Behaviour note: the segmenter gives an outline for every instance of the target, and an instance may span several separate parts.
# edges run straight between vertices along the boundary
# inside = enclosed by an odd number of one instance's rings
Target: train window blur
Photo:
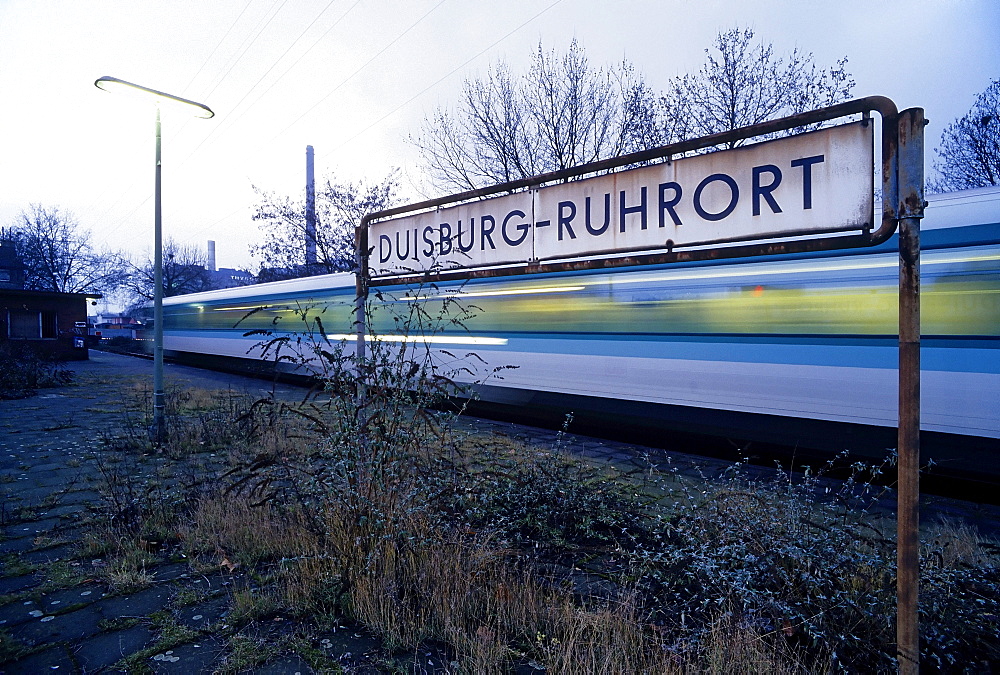
[[[870,249],[503,278],[481,279],[415,288],[383,287],[371,291],[371,340],[466,346],[488,367],[506,368],[503,379],[480,387],[486,399],[531,401],[535,395],[573,397],[572,405],[596,400],[595,409],[647,415],[626,409],[630,403],[667,406],[682,418],[695,408],[699,415],[734,413],[893,427],[897,416],[898,253],[893,240]],[[922,429],[1000,440],[1000,187],[933,196],[921,227]],[[319,329],[353,349],[355,289],[353,275],[339,274],[164,299],[165,350],[172,355],[249,361],[259,356],[260,331],[288,333]],[[416,309],[433,318],[456,301],[471,311],[454,324],[449,313],[426,334],[395,319]]]

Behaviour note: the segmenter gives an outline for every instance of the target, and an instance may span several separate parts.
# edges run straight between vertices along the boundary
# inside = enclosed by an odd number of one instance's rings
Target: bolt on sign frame
[[[899,113],[893,100],[873,96],[705,137],[685,141],[523,179],[377,212],[365,216],[356,230],[356,359],[363,364],[366,348],[365,306],[369,287],[709,260],[870,247],[884,242],[899,230],[900,279],[899,294],[899,463],[897,573],[897,660],[900,672],[917,673],[919,658],[917,610],[918,556],[919,376],[919,224],[924,210],[923,161],[923,110],[917,107]],[[510,212],[529,220],[515,227],[520,243],[544,229],[546,236],[575,236],[571,228],[580,200],[554,203],[552,196],[589,182],[617,191],[617,181],[651,166],[701,166],[709,174],[694,191],[695,208],[703,223],[722,220],[734,209],[739,191],[734,178],[718,170],[715,160],[731,154],[746,175],[745,161],[761,161],[764,146],[778,147],[783,139],[734,147],[740,141],[821,126],[824,122],[859,115],[860,121],[827,128],[818,134],[851,126],[871,128],[873,111],[881,116],[881,157],[882,199],[881,222],[874,226],[871,188],[847,216],[841,210],[818,208],[808,229],[787,228],[758,234],[745,230],[728,237],[716,228],[712,237],[698,241],[661,240],[651,245],[650,240],[669,214],[678,227],[681,223],[676,211],[683,190],[678,181],[659,182],[658,226],[646,227],[646,187],[642,188],[642,234],[647,238],[640,244],[565,253],[532,243],[529,255],[464,261],[451,258],[445,262],[372,270],[371,233],[391,250],[394,234],[399,261],[400,233],[406,238],[408,253],[423,245],[427,252],[444,252],[444,226],[448,226],[448,251],[454,231],[441,214],[464,215],[474,237],[474,211],[457,211],[491,197],[494,203],[520,199]],[[763,211],[781,212],[772,194],[782,178],[778,166],[764,163],[752,168],[754,217]],[[698,206],[699,194],[713,182],[728,184],[730,203],[720,211]],[[792,160],[790,172],[800,179],[806,209],[810,209],[812,163],[825,161],[816,156]],[[626,214],[633,215],[640,209],[626,205],[625,191],[621,191],[618,228],[598,232],[626,235]],[[868,130],[868,167],[842,166],[827,177],[872,170],[872,141]],[[491,233],[513,245],[505,226],[497,231],[496,217],[489,215]],[[486,251],[486,224],[479,210],[481,249]],[[610,192],[605,194],[605,229],[611,218]],[[544,203],[549,220],[536,220],[538,205]],[[590,200],[588,195],[586,220],[591,235]],[[697,153],[721,145],[733,149]],[[457,220],[459,248],[462,240],[461,220]],[[413,228],[391,230],[400,221]],[[378,234],[378,228],[388,228],[391,235]],[[803,139],[811,132],[784,138]],[[380,264],[392,258],[380,253]],[[666,201],[665,189],[674,190]]]

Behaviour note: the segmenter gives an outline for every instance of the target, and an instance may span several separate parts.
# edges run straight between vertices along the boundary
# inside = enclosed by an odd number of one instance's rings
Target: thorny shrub
[[[356,567],[365,565],[373,552],[365,548],[396,536],[405,538],[406,524],[427,510],[426,487],[422,480],[435,457],[434,450],[451,415],[436,409],[463,389],[456,379],[459,374],[475,376],[475,355],[442,351],[435,356],[430,344],[448,326],[460,326],[470,310],[445,293],[435,301],[426,301],[426,289],[411,289],[399,297],[378,296],[378,303],[370,303],[366,319],[371,326],[376,320],[401,328],[389,335],[374,335],[366,343],[366,353],[362,356],[349,351],[345,342],[330,340],[323,325],[324,309],[300,305],[290,309],[301,326],[294,332],[250,331],[264,336],[263,353],[280,365],[318,378],[325,383],[328,395],[294,411],[310,421],[322,440],[298,453],[274,453],[257,457],[240,474],[234,473],[234,487],[260,502],[292,500],[311,517],[316,532],[329,538],[328,544],[340,552],[348,580]],[[344,542],[333,541],[329,525],[333,517],[343,524]],[[375,316],[380,310],[389,316]]]
[[[73,372],[63,363],[43,358],[28,345],[9,340],[0,341],[0,400],[26,398],[33,395],[37,389],[65,385],[73,380]]]

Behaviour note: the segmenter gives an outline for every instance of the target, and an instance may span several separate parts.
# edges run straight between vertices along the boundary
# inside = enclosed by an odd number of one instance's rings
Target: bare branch
[[[1000,78],[993,81],[979,96],[968,113],[947,126],[942,134],[940,147],[935,150],[938,158],[934,166],[940,177],[931,183],[931,188],[938,191],[955,190],[1000,185]]]
[[[341,183],[330,177],[316,190],[316,211],[315,246],[317,261],[315,265],[305,266],[305,240],[310,234],[306,226],[304,201],[294,201],[288,197],[265,192],[255,187],[260,199],[253,217],[265,233],[264,243],[251,247],[251,253],[262,261],[261,277],[263,281],[353,270],[354,266],[354,232],[363,217],[369,213],[389,208],[395,202],[398,183],[394,172],[379,183]]]
[[[706,48],[706,64],[694,75],[686,75],[675,78],[661,100],[664,125],[671,142],[723,132],[833,104],[848,99],[855,82],[846,69],[846,56],[828,69],[818,68],[813,61],[813,55],[795,49],[785,57],[775,55],[772,43],[754,42],[754,30],[734,28],[717,34],[713,50]]]
[[[27,212],[23,210],[13,227],[13,236],[17,253],[24,266],[25,276],[25,287],[30,289],[71,293],[110,293],[122,285],[127,277],[127,271],[122,263],[123,256],[115,252],[93,249],[90,231],[82,231],[72,214],[60,211],[58,207],[47,208],[34,203]]]
[[[546,50],[539,44],[527,74],[515,78],[504,63],[498,63],[481,78],[472,78],[465,81],[461,103],[453,110],[439,108],[423,121],[420,134],[409,139],[420,151],[431,184],[441,192],[454,192],[507,182],[659,145],[662,137],[656,118],[656,98],[627,61],[616,67],[596,69],[589,64],[583,48],[574,40],[564,54]]]

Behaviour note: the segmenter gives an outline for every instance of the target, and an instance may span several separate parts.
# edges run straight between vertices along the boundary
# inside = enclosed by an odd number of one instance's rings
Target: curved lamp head
[[[183,105],[188,112],[199,118],[208,119],[214,117],[214,112],[206,105],[129,82],[109,76],[104,76],[95,81],[95,86],[105,91],[132,94],[139,93],[153,96],[160,101],[168,103],[175,107]]]

